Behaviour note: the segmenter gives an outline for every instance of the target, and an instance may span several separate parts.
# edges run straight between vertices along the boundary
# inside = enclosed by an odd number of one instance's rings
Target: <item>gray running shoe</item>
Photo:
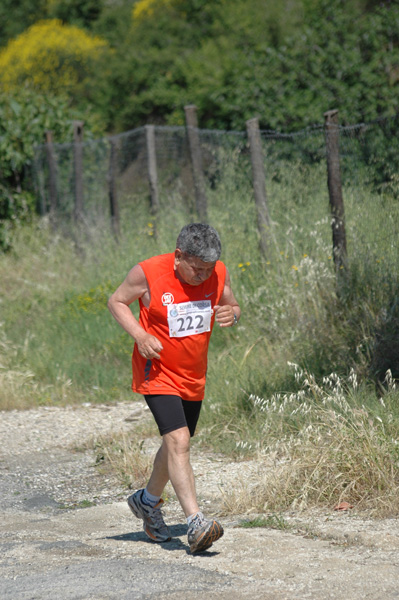
[[[219,539],[223,535],[224,531],[222,526],[216,519],[209,520],[205,519],[203,514],[200,511],[191,522],[188,531],[188,541],[191,553],[201,552],[211,547],[212,543]]]
[[[143,520],[143,529],[149,538],[156,542],[165,542],[170,540],[171,538],[170,532],[163,519],[162,513],[160,508],[164,502],[161,498],[155,508],[143,503],[142,498],[144,489],[142,489],[137,491],[126,500],[131,510],[136,517]]]

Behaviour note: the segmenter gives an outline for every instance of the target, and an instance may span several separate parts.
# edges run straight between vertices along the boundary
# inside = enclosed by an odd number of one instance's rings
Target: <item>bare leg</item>
[[[162,444],[155,458],[153,471],[147,486],[149,493],[156,495],[161,495],[166,483],[170,479],[186,517],[199,511],[196,496],[194,476],[190,462],[190,434],[187,426],[163,435]]]
[[[166,485],[169,480],[168,468],[167,463],[167,451],[164,446],[163,442],[159,449],[156,455],[154,462],[152,474],[146,487],[149,493],[155,496],[161,496],[164,489]]]

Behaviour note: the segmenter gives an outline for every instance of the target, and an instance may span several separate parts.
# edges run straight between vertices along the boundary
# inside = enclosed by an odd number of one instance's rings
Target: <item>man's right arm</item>
[[[147,281],[143,270],[139,264],[131,269],[124,281],[111,296],[108,301],[108,308],[116,320],[122,327],[135,341],[138,347],[139,353],[144,357],[149,359],[156,358],[160,358],[159,352],[162,350],[162,344],[158,339],[145,331],[134,316],[130,309],[130,305],[139,298],[150,301]]]

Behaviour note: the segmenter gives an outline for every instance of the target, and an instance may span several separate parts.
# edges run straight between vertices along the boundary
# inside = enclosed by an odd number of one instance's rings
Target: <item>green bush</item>
[[[35,211],[35,205],[36,203],[34,195],[29,192],[10,192],[4,185],[0,184],[0,250],[7,251],[12,247],[12,236],[14,228],[23,223],[30,222]]]
[[[12,231],[17,221],[25,220],[33,216],[37,207],[33,198],[34,188],[31,175],[33,166],[34,146],[43,143],[46,130],[52,131],[54,142],[71,142],[73,135],[73,120],[78,118],[79,114],[76,110],[71,108],[66,98],[49,94],[42,94],[23,88],[13,93],[0,92],[0,231],[0,251],[9,249],[12,244]],[[86,132],[86,137],[90,138],[93,129],[98,135],[101,131],[95,126],[92,113],[88,112],[85,116]]]

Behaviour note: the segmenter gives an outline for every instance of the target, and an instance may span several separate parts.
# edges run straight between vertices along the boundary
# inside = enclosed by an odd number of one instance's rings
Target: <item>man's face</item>
[[[216,262],[205,262],[198,258],[184,253],[180,249],[176,249],[175,254],[175,269],[180,280],[190,285],[197,286],[201,284],[211,276],[215,268]]]

